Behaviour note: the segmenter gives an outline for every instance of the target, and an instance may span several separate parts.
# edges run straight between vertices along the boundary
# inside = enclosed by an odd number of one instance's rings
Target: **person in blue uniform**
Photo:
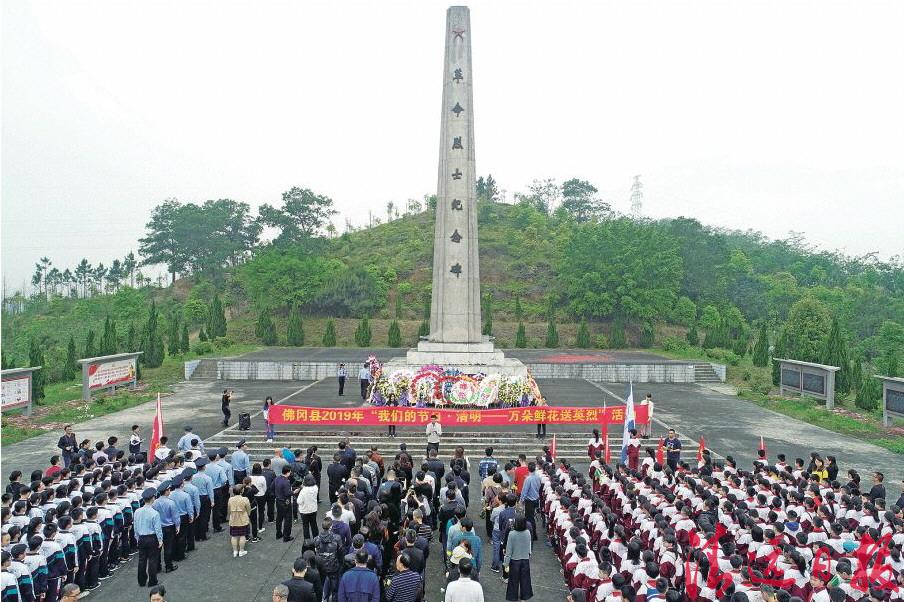
[[[153,506],[157,492],[153,487],[145,489],[142,493],[143,506],[136,511],[134,515],[135,534],[138,540],[138,582],[141,587],[157,585],[157,575],[160,569],[160,550],[163,546],[164,540],[160,514]]]
[[[233,473],[233,483],[237,484],[241,484],[246,476],[250,475],[251,465],[250,458],[247,452],[247,446],[245,438],[238,442],[236,451],[232,455],[231,462]]]
[[[190,498],[192,503],[191,525],[187,529],[185,536],[186,542],[186,551],[195,551],[195,523],[199,520],[201,510],[200,495],[200,491],[194,483],[194,477],[197,471],[189,467],[184,470],[182,474],[183,482],[183,489]]]
[[[195,526],[195,538],[199,540],[206,540],[208,537],[208,530],[210,522],[212,509],[215,501],[214,488],[213,480],[207,470],[209,460],[205,457],[201,457],[194,461],[198,472],[197,472],[191,482],[198,488],[200,496],[200,507],[199,516]]]
[[[173,482],[168,480],[160,484],[157,490],[158,498],[154,504],[154,508],[160,515],[161,526],[163,534],[163,555],[166,574],[167,573],[177,570],[178,566],[173,561],[174,546],[179,530],[179,516],[176,504],[170,497]]]
[[[186,556],[187,540],[187,534],[191,529],[191,524],[193,521],[194,510],[191,498],[183,489],[183,478],[181,474],[175,476],[172,480],[172,489],[169,497],[176,505],[179,521],[178,523],[179,529],[173,545],[173,560],[177,562],[184,560]]]

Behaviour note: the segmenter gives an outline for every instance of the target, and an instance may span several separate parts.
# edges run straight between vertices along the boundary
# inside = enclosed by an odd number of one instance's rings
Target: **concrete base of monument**
[[[507,358],[501,350],[496,350],[493,343],[488,340],[476,343],[444,343],[425,340],[420,342],[416,349],[409,349],[405,357],[392,358],[385,363],[383,369],[385,373],[404,368],[416,371],[425,365],[435,364],[447,369],[453,368],[467,374],[481,373],[490,374],[497,373],[509,376],[526,376],[527,368],[519,359]]]

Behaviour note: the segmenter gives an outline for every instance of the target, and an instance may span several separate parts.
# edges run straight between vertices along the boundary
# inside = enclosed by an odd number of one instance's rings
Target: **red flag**
[[[661,465],[665,465],[665,448],[664,439],[660,436],[658,448],[656,454],[656,462]]]
[[[551,442],[550,449],[550,455],[551,455],[553,459],[555,459],[557,454],[556,437],[555,433],[554,435]]]
[[[697,455],[697,459],[698,463],[702,462],[705,448],[705,442],[703,437],[701,436],[698,449]]]
[[[605,440],[604,449],[604,460],[607,465],[611,463],[611,450],[609,440],[608,431],[607,429],[604,435]]]
[[[160,444],[160,440],[164,433],[164,427],[160,395],[158,392],[156,407],[156,412],[153,423],[152,437],[150,444],[150,449],[148,459],[149,462],[153,461],[155,453]]]

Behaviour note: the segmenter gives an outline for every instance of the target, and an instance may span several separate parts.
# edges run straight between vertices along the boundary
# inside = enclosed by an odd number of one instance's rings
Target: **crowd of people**
[[[814,453],[808,459],[796,458],[790,464],[782,453],[771,463],[762,449],[749,469],[741,468],[730,455],[717,463],[706,450],[693,466],[679,460],[657,463],[653,449],[637,468],[607,465],[591,444],[592,463],[586,474],[563,462],[541,466],[546,534],[558,557],[573,602],[723,601],[728,602],[886,602],[904,599],[903,519],[904,491],[895,503],[888,502],[883,473],[875,472],[869,485],[852,469],[841,480],[835,459]]]
[[[788,462],[782,454],[771,463],[762,450],[749,468],[741,468],[731,456],[716,462],[706,450],[692,466],[681,458],[680,445],[668,446],[667,462],[650,449],[643,460],[633,451],[625,464],[607,465],[598,433],[588,443],[589,471],[555,459],[548,448],[529,459],[525,453],[510,461],[497,460],[491,447],[475,462],[458,446],[442,460],[438,435],[415,453],[404,444],[384,455],[376,446],[358,452],[346,438],[324,463],[316,446],[300,449],[275,448],[272,457],[252,460],[242,439],[234,449],[207,450],[189,425],[172,450],[164,436],[152,456],[143,452],[140,429],[133,427],[127,450],[119,450],[116,436],[94,445],[77,439],[68,425],[46,470],[25,475],[12,470],[2,504],[3,602],[73,600],[97,587],[136,556],[137,580],[155,602],[165,599],[157,573],[174,571],[215,533],[226,531],[237,563],[269,527],[281,542],[301,541],[290,575],[272,591],[278,602],[424,602],[428,584],[439,587],[446,602],[480,602],[487,579],[501,579],[507,602],[534,599],[531,559],[538,540],[550,547],[560,562],[562,577],[574,602],[895,602],[904,598],[902,497],[889,504],[882,473],[875,473],[868,487],[853,469],[841,481],[837,461],[814,454]],[[429,556],[438,554],[443,573],[426,571]],[[482,530],[467,511],[479,505]]]

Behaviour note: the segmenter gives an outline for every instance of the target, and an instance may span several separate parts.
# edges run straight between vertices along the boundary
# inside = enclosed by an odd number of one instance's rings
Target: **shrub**
[[[609,348],[609,342],[608,337],[604,334],[600,334],[595,337],[595,347],[599,349],[605,349]]]
[[[696,347],[699,343],[699,338],[697,330],[694,324],[687,333],[686,339],[690,346]]]
[[[231,337],[225,336],[214,338],[212,342],[213,346],[219,349],[227,348],[235,345],[235,341]]]
[[[515,344],[515,348],[527,348],[527,341],[526,336],[525,327],[523,322],[519,322],[518,328],[516,333]]]
[[[332,347],[336,346],[336,333],[335,324],[333,320],[328,320],[325,329],[322,341],[323,346],[328,347]]]
[[[198,355],[205,355],[213,352],[213,347],[212,342],[207,341],[201,341],[196,343],[192,349],[193,352]]]
[[[590,331],[586,319],[582,319],[579,328],[576,339],[576,346],[579,348],[591,348]]]
[[[690,345],[686,341],[676,337],[671,336],[665,338],[662,342],[662,346],[664,350],[672,352],[685,352],[690,349]]]
[[[389,327],[388,336],[388,347],[402,347],[400,326],[397,320],[393,320]]]
[[[359,323],[354,334],[354,336],[356,343],[359,347],[368,347],[371,343],[372,335],[372,331],[367,317],[364,317]]]

